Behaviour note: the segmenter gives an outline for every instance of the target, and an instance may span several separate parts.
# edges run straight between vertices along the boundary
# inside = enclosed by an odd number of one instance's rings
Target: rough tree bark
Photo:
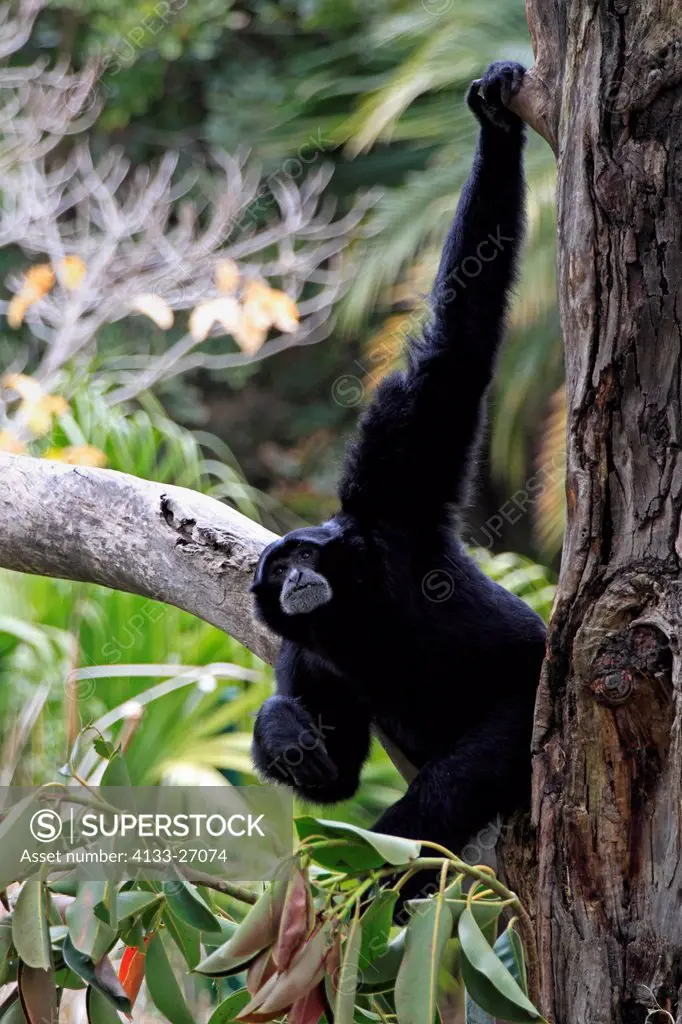
[[[536,52],[535,78],[541,101],[534,115],[558,153],[559,289],[566,350],[568,425],[568,521],[561,572],[536,715],[534,746],[534,811],[538,858],[536,918],[545,1011],[558,1024],[633,1024],[644,1021],[653,996],[678,1024],[682,1021],[682,686],[680,640],[682,529],[682,427],[680,407],[682,304],[682,7],[677,0],[527,0],[528,14]]]
[[[640,1024],[655,998],[677,1024],[682,1024],[682,689],[680,639],[682,532],[682,426],[680,408],[682,303],[682,8],[678,0],[526,0],[537,62],[516,107],[557,152],[560,300],[566,345],[568,419],[568,521],[562,569],[537,707],[534,742],[534,832],[521,822],[505,843],[506,874],[535,913],[545,1013],[557,1024]],[[0,565],[131,589],[179,605],[228,630],[268,659],[276,648],[253,621],[244,593],[265,534],[210,499],[101,471],[74,469],[0,455]]]

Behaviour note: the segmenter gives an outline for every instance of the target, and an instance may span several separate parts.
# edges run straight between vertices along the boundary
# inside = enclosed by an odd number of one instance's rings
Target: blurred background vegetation
[[[376,191],[373,206],[345,255],[348,284],[333,311],[334,329],[319,344],[296,347],[227,368],[200,367],[159,382],[127,403],[107,401],[112,378],[70,389],[67,409],[58,409],[35,454],[101,462],[114,469],[196,488],[223,498],[277,530],[323,518],[333,509],[335,482],[345,440],[362,406],[335,401],[335,381],[356,377],[367,400],[378,378],[399,361],[403,342],[422,307],[475,145],[476,127],[463,102],[467,85],[492,60],[506,58],[533,64],[522,0],[298,0],[234,2],[223,0],[54,0],[39,15],[30,39],[11,59],[20,65],[42,57],[81,69],[94,59],[102,69],[96,87],[101,106],[86,132],[93,155],[121,146],[134,166],[156,162],[171,149],[188,159],[217,150],[254,155],[266,184],[284,175],[305,181],[302,153],[318,155],[335,168],[325,193],[343,215],[368,188]],[[4,784],[40,780],[64,760],[81,727],[90,724],[126,742],[134,782],[186,779],[232,782],[250,778],[248,750],[252,716],[271,686],[270,671],[230,638],[172,608],[100,588],[2,573],[0,577],[0,758]],[[555,293],[554,162],[546,143],[533,137],[528,145],[528,242],[506,345],[491,398],[489,438],[467,533],[486,571],[549,615],[563,522],[563,362]],[[365,825],[402,785],[382,751],[376,749],[357,799],[334,814]],[[93,358],[149,352],[151,326],[139,316],[109,325]],[[31,374],[41,354],[28,329],[10,330],[0,322],[0,367]],[[2,279],[11,281],[27,264],[20,244],[0,249]],[[447,451],[447,436],[433,439]],[[152,343],[167,344],[157,330]]]

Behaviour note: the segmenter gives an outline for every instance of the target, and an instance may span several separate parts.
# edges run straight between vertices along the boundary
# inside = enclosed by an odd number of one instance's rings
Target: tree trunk
[[[561,573],[536,714],[534,745],[534,813],[538,858],[536,916],[544,1011],[558,1024],[640,1024],[656,1000],[678,1024],[682,1021],[682,705],[679,640],[682,485],[680,398],[682,297],[682,8],[678,0],[528,0],[528,16],[536,50],[534,78],[542,83],[549,138],[555,139],[559,162],[558,213],[560,304],[565,339],[568,419],[568,519]],[[510,874],[529,858],[517,849]]]

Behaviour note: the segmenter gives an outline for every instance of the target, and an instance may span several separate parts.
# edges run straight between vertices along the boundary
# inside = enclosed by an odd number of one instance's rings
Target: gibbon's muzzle
[[[329,602],[332,597],[332,590],[326,577],[311,569],[303,567],[292,567],[285,580],[280,593],[280,605],[285,614],[292,615],[308,613]]]

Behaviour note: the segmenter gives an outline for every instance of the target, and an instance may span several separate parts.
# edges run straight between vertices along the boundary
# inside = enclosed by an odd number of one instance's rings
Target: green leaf
[[[295,823],[299,839],[303,840],[311,836],[321,836],[328,840],[340,840],[339,846],[316,848],[314,844],[308,847],[311,856],[317,863],[332,870],[358,871],[381,867],[386,864],[399,866],[407,864],[419,856],[421,844],[415,841],[368,831],[350,824],[306,816],[296,819]]]
[[[119,923],[127,921],[147,909],[159,904],[164,898],[162,893],[147,892],[140,890],[130,890],[117,893],[116,900],[116,911]]]
[[[210,933],[221,933],[220,925],[212,912],[202,898],[190,884],[181,879],[175,879],[169,882],[164,883],[163,890],[170,911],[188,925],[198,931]]]
[[[99,756],[109,761],[115,754],[115,749],[111,743],[102,737],[100,736],[93,741],[93,749]]]
[[[341,964],[334,986],[337,992],[335,1001],[334,1020],[335,1024],[353,1024],[356,996],[359,980],[358,965],[362,943],[362,928],[359,918],[353,917],[349,932],[345,942]]]
[[[95,988],[110,1000],[115,1007],[123,1013],[130,1014],[131,1010],[130,1001],[114,971],[109,959],[105,956],[96,964],[87,956],[75,949],[69,936],[64,939],[63,952],[63,957],[66,964],[71,970],[88,984]]]
[[[412,916],[407,926],[406,948],[396,982],[395,991],[396,1010],[401,1024],[432,1024],[436,1016],[439,972],[442,956],[453,929],[452,915],[441,893],[437,898],[417,902],[422,906],[412,909]]]
[[[56,981],[59,989],[84,990],[87,986],[83,979],[74,972],[68,968],[63,968],[56,972]]]
[[[23,1012],[29,1024],[57,1024],[58,1018],[58,1003],[56,983],[53,969],[45,970],[33,968],[20,961],[18,972],[18,985],[19,995]]]
[[[76,899],[67,909],[65,914],[70,936],[74,947],[95,962],[99,961],[116,940],[116,932],[96,914],[96,910],[106,897],[107,882],[85,882],[80,885]]]
[[[5,1012],[0,1015],[3,1024],[27,1024],[26,1018],[23,1012],[18,994],[16,999],[6,1006]]]
[[[405,953],[407,928],[403,928],[390,942],[385,953],[368,965],[363,964],[362,977],[357,990],[363,994],[376,994],[392,990]]]
[[[507,969],[501,962],[486,939],[470,911],[466,909],[459,918],[458,935],[461,945],[461,960],[462,976],[467,990],[474,1001],[491,1015],[516,1024],[525,1024],[543,1019]]]
[[[496,921],[505,908],[502,901],[498,898],[493,899],[482,899],[472,901],[470,909],[477,923],[481,929],[485,929]],[[458,924],[461,915],[468,905],[466,899],[460,900],[447,899],[446,901],[452,915],[454,923]],[[420,901],[409,901],[415,903]]]
[[[241,923],[231,938],[202,961],[195,969],[198,973],[216,977],[227,976],[248,963],[263,949],[273,943],[277,937],[286,889],[286,880],[279,878],[270,884]]]
[[[131,781],[124,755],[120,750],[116,750],[111,758],[104,772],[100,783],[101,787],[116,787],[129,788],[131,785]]]
[[[481,1009],[471,998],[468,992],[465,992],[465,1024],[497,1024],[494,1018],[490,1016],[487,1012]]]
[[[12,947],[12,925],[11,920],[0,921],[0,985],[4,984],[7,974],[9,958]]]
[[[171,937],[181,952],[190,970],[194,970],[201,958],[201,936],[195,929],[170,913],[169,909],[165,908],[163,912],[163,920]]]
[[[162,941],[161,936],[158,932],[151,941],[147,949],[145,969],[145,975],[150,996],[157,1009],[173,1024],[195,1024],[194,1019],[186,1003],[172,969]]]
[[[241,1012],[251,999],[250,993],[244,988],[233,993],[220,1003],[215,1009],[209,1019],[208,1024],[230,1024]]]
[[[86,995],[86,1009],[88,1024],[121,1024],[121,1019],[115,1008],[107,998],[96,989],[92,987],[88,987]]]
[[[527,979],[524,952],[521,938],[511,924],[497,940],[493,948],[495,953],[526,995],[528,995]]]
[[[399,894],[394,890],[381,890],[362,917],[362,944],[360,954],[360,962],[364,971],[364,965],[372,962],[385,953],[388,946],[392,924],[395,905]]]
[[[47,892],[43,881],[29,879],[22,887],[14,909],[12,923],[12,933],[13,943],[20,957],[28,966],[45,970],[51,967],[50,941],[48,921]]]

